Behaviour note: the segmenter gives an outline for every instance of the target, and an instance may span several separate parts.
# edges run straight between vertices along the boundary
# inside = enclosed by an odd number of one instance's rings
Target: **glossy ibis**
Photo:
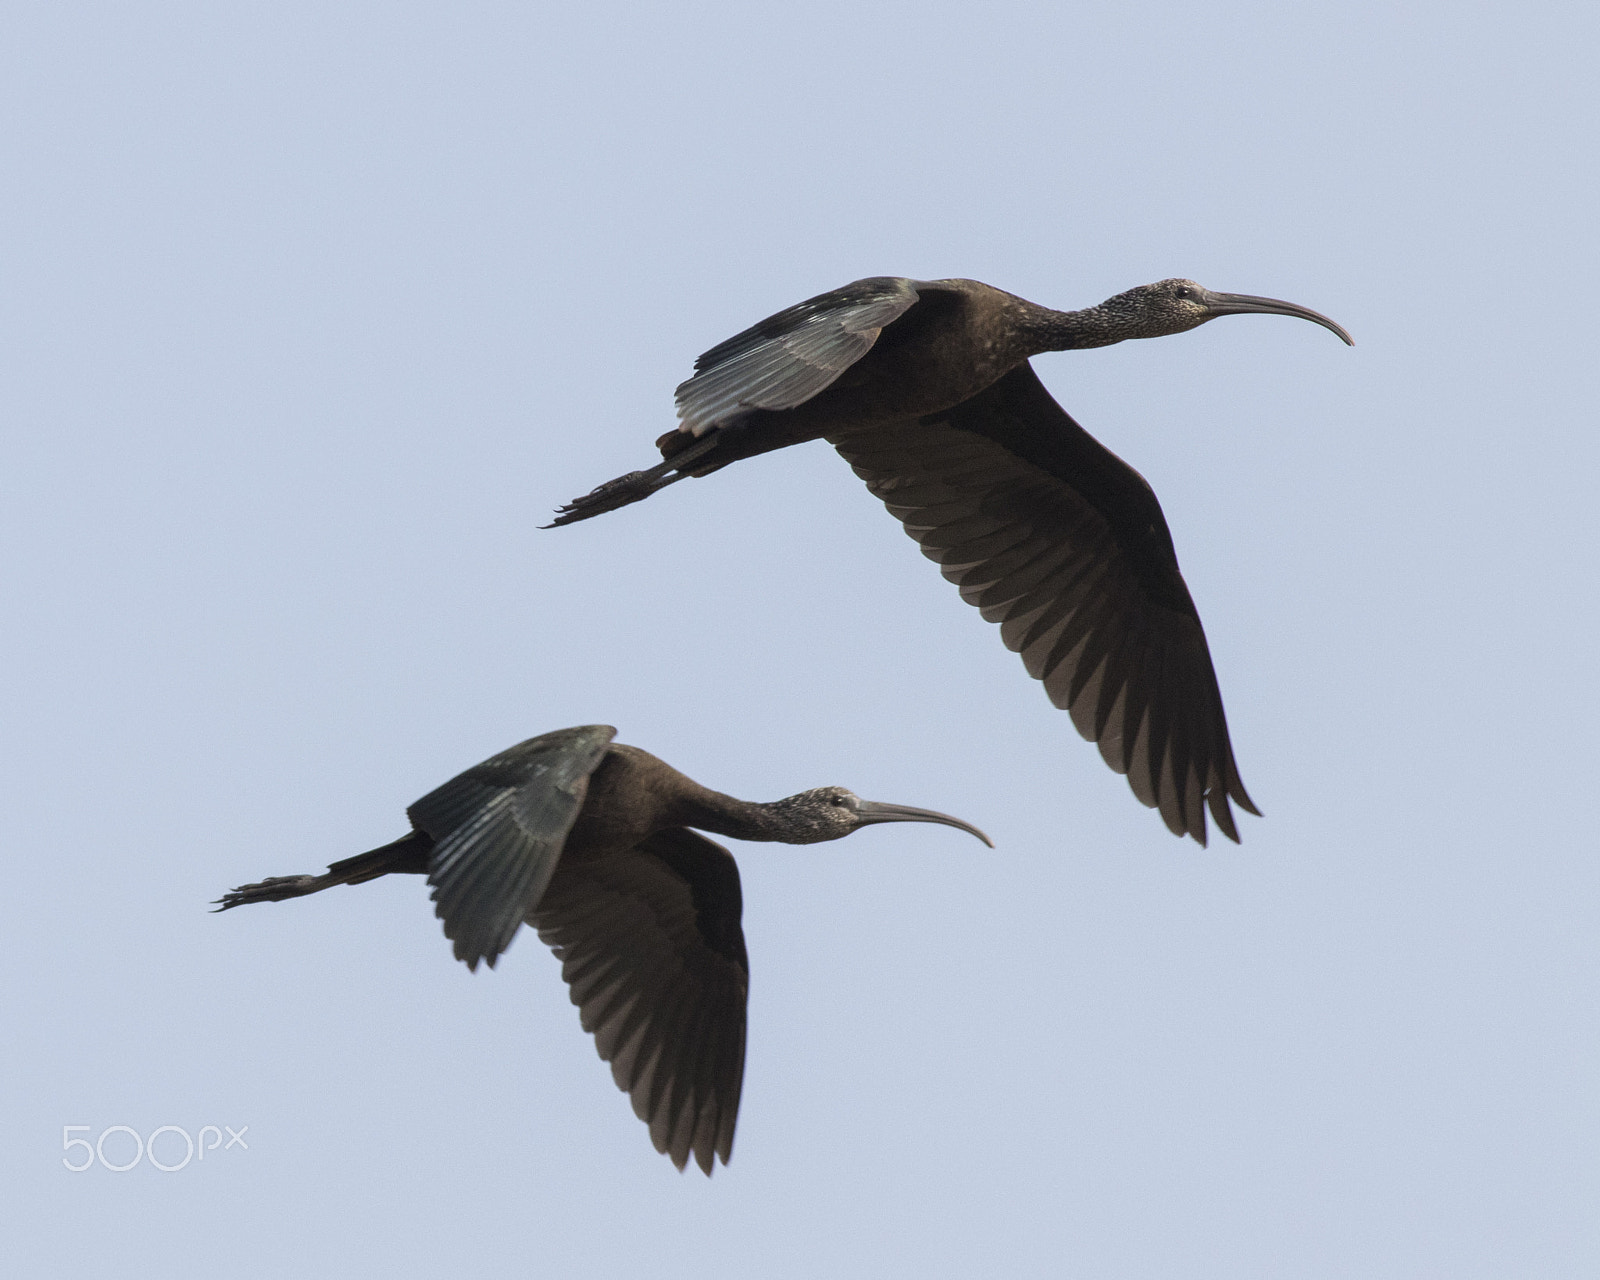
[[[686,476],[702,476],[740,459],[816,438],[826,438],[984,616],[1089,741],[1174,833],[1207,843],[1206,808],[1229,839],[1239,840],[1229,800],[1258,815],[1239,777],[1208,647],[1159,503],[1143,477],[1084,431],[1049,395],[1027,361],[1034,355],[1183,332],[1223,315],[1265,313],[1309,319],[1351,342],[1343,328],[1315,311],[1274,299],[1210,291],[1189,280],[1171,279],[1133,289],[1081,311],[1053,311],[974,280],[864,279],[786,309],[707,351],[675,394],[680,426],[656,441],[665,459],[658,466],[618,478],[561,508],[553,525],[569,524],[640,500]]]
[[[393,873],[425,874],[454,955],[474,970],[481,959],[492,967],[525,919],[554,950],[583,1025],[661,1151],[682,1170],[691,1154],[709,1176],[715,1155],[730,1158],[743,1074],[748,964],[741,924],[742,898],[736,862],[727,850],[697,832],[701,829],[744,840],[804,844],[835,840],[871,824],[912,821],[951,825],[991,843],[980,830],[954,817],[923,809],[864,801],[842,787],[823,787],[769,803],[749,803],[702,787],[644,750],[613,743],[614,728],[597,724],[560,730],[528,740],[473,767],[408,807],[413,832],[391,844],[331,865],[325,874],[270,878],[226,893],[219,909],[292,898]]]

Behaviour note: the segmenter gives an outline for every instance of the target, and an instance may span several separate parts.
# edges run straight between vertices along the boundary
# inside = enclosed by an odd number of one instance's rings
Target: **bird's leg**
[[[602,484],[589,493],[559,508],[555,520],[543,528],[553,528],[576,522],[643,500],[659,490],[686,477],[689,465],[709,452],[720,442],[722,431],[715,430],[679,449],[650,469],[632,472]],[[669,433],[669,438],[679,433]]]
[[[325,874],[271,877],[261,882],[237,887],[217,900],[219,911],[256,902],[279,901],[310,894],[341,884],[357,884],[390,873],[425,874],[432,841],[416,832],[391,844],[332,864]]]

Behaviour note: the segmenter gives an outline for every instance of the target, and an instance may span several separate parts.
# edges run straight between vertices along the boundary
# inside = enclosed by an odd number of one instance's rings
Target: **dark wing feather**
[[[697,437],[752,410],[782,410],[804,403],[833,383],[871,348],[882,329],[918,301],[917,282],[902,278],[880,277],[864,279],[789,307],[704,353],[695,363],[696,374],[676,389],[676,405],[683,428]]]
[[[710,1175],[714,1156],[730,1159],[743,1075],[748,965],[741,925],[742,901],[737,866],[728,851],[695,831],[679,828],[656,833],[627,855],[561,863],[529,920],[560,960],[584,1029],[592,1033],[601,1058],[610,1062],[617,1086],[630,1094],[635,1113],[649,1125],[653,1144],[682,1170],[690,1156]]]
[[[1205,807],[1228,838],[1239,839],[1228,798],[1255,814],[1234,762],[1220,693],[1197,611],[1179,569],[1170,534],[1154,492],[1141,476],[1085,432],[1054,400],[1026,362],[984,391],[949,411],[830,441],[969,601],[1000,626],[1003,639],[1079,729],[1173,832],[1206,843]]]
[[[458,957],[474,969],[481,958],[492,967],[547,886],[586,794],[589,776],[599,763],[616,731],[609,726],[585,726],[557,731],[528,740],[473,767],[416,802],[407,811],[414,826],[435,841],[427,870],[438,915]]]

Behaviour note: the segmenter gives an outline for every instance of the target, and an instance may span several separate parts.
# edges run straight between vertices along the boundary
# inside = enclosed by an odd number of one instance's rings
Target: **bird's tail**
[[[216,901],[218,911],[257,902],[276,901],[308,895],[340,884],[357,884],[391,873],[426,874],[433,841],[423,833],[415,831],[396,842],[330,865],[326,873],[319,876],[308,875],[271,877],[261,882],[237,887]]]

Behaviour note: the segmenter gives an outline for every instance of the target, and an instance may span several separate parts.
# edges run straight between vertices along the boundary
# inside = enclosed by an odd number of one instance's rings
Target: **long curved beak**
[[[1353,340],[1346,330],[1326,316],[1294,303],[1258,296],[1207,291],[1202,301],[1214,316],[1257,313],[1283,315],[1311,321],[1331,331],[1348,345],[1353,346]]]
[[[861,825],[894,822],[921,822],[947,825],[964,831],[978,838],[990,848],[994,847],[992,840],[980,829],[955,817],[938,812],[915,807],[866,801],[860,801],[857,811]]]

